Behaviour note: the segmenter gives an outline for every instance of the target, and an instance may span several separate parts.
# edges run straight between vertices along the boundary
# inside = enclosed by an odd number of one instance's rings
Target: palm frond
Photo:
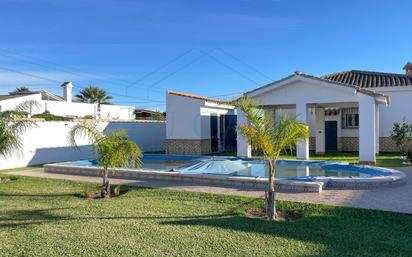
[[[25,117],[25,111],[27,107],[33,106],[39,104],[35,101],[25,101],[14,109],[3,113],[0,117],[0,155],[6,157],[10,157],[13,152],[22,148],[22,134],[29,129],[37,126],[36,122]]]
[[[77,139],[79,138],[88,140],[89,143],[94,145],[98,143],[103,137],[104,136],[101,131],[98,130],[97,125],[95,122],[87,121],[82,121],[71,128],[68,135],[68,140],[70,145],[74,147],[78,147],[76,140]]]
[[[19,136],[8,129],[6,124],[0,124],[0,156],[7,157],[5,158],[10,157],[14,150],[22,148],[21,147],[21,141],[19,138]]]
[[[113,169],[127,167],[132,168],[136,168],[141,165],[141,161],[142,153],[139,147],[133,142],[127,138],[127,133],[123,130],[119,130],[119,131],[106,135],[94,146],[95,151],[97,155],[97,159],[99,166],[101,166]]]
[[[263,110],[259,107],[257,102],[247,97],[241,97],[232,103],[243,112],[248,122],[247,124],[242,124],[239,128],[240,133],[244,135],[248,142],[253,148],[261,151],[265,158],[273,159],[277,159],[283,149],[295,143],[300,138],[304,138],[309,137],[309,132],[307,128],[307,125],[301,122],[297,121],[296,117],[290,117],[289,115],[281,114],[276,124],[275,123],[273,115],[265,115]]]

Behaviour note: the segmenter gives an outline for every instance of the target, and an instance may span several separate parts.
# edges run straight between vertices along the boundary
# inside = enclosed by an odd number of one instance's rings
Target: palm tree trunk
[[[273,220],[276,218],[276,214],[275,195],[275,183],[274,179],[275,173],[275,169],[276,161],[272,159],[270,160],[269,161],[269,176],[268,180],[269,184],[268,185],[267,204],[266,214],[269,219]]]
[[[103,182],[101,190],[101,197],[104,198],[110,198],[110,182],[108,176],[108,168],[104,168],[103,175]]]

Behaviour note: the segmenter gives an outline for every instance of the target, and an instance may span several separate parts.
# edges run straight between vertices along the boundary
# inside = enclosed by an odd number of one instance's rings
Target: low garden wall
[[[93,158],[90,146],[87,140],[78,140],[79,149],[75,149],[71,147],[68,141],[68,134],[70,130],[77,122],[73,121],[43,121],[37,120],[37,126],[26,131],[22,136],[23,148],[19,151],[17,151],[11,156],[6,159],[0,157],[0,169],[4,169],[58,162],[68,161]],[[123,129],[127,131],[129,138],[133,141],[144,151],[152,152],[165,150],[165,137],[166,123],[162,121],[133,121],[106,120],[98,123],[98,125],[104,132],[109,132]]]

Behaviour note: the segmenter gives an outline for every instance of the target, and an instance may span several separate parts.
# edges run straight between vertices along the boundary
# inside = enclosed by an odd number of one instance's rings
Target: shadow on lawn
[[[410,222],[409,218],[405,217],[401,224],[392,224],[388,226],[376,221],[374,215],[367,217],[366,212],[358,216],[354,215],[351,210],[338,213],[333,211],[325,215],[311,215],[292,222],[282,221],[271,221],[259,218],[255,219],[246,217],[238,213],[239,208],[244,208],[247,202],[223,213],[211,215],[165,216],[79,216],[67,215],[67,210],[71,212],[71,208],[56,208],[28,210],[20,210],[5,212],[0,220],[0,228],[12,228],[66,221],[84,221],[89,222],[101,220],[111,220],[115,221],[126,220],[154,220],[155,224],[166,226],[185,226],[196,230],[196,226],[213,228],[257,234],[268,236],[293,239],[325,246],[322,252],[317,255],[305,255],[309,256],[345,256],[345,254],[352,256],[362,255],[369,251],[364,248],[370,248],[371,253],[376,252],[375,248],[379,250],[377,256],[391,256],[392,250],[396,248],[397,256],[408,256],[408,246],[411,241],[411,237],[403,239],[395,229],[400,229],[400,225],[405,226],[405,222]],[[392,228],[394,233],[387,233]]]
[[[301,256],[362,256],[367,253],[373,256],[411,256],[411,250],[408,245],[411,241],[411,237],[402,239],[405,241],[399,242],[403,235],[388,233],[390,228],[367,222],[360,222],[355,219],[343,221],[334,216],[317,216],[305,217],[296,221],[291,222],[283,221],[271,221],[264,219],[255,219],[237,215],[238,216],[206,217],[200,217],[160,222],[164,225],[183,226],[199,226],[250,233],[282,238],[287,238],[321,245],[325,246],[322,252],[315,255],[298,255]],[[366,228],[369,224],[373,229],[370,227]],[[392,251],[396,248],[396,252]]]

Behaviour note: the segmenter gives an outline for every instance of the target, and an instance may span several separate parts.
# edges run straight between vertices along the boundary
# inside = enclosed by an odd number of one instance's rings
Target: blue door
[[[337,121],[325,121],[325,150],[328,151],[337,151]]]
[[[212,115],[211,117],[210,115],[210,128],[211,146],[211,151],[213,152],[217,152],[218,150],[218,120],[217,116]]]

